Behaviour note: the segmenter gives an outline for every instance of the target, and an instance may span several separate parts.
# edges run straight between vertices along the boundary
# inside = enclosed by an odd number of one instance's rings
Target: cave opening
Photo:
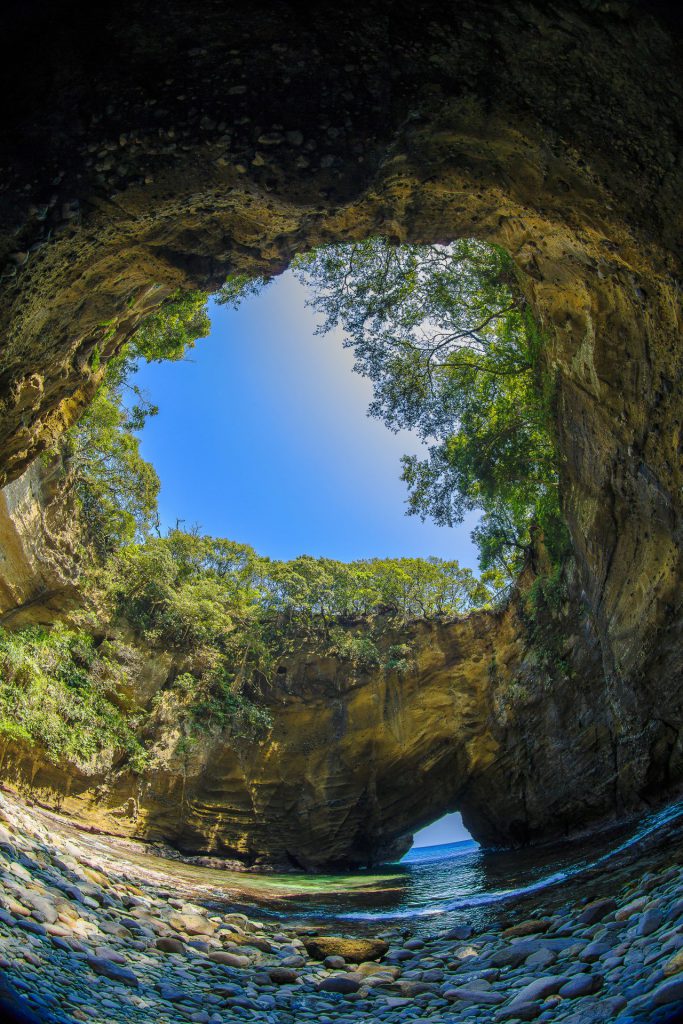
[[[107,366],[89,409],[36,470],[61,479],[60,503],[69,507],[68,527],[81,545],[80,608],[63,623],[48,602],[26,601],[11,613],[12,630],[0,638],[7,682],[2,694],[3,730],[8,743],[38,744],[50,764],[87,772],[94,756],[103,759],[98,774],[116,773],[138,787],[161,768],[193,779],[194,795],[181,806],[171,839],[191,853],[214,852],[255,863],[271,812],[270,793],[252,823],[230,823],[231,808],[219,800],[199,831],[192,822],[200,792],[211,780],[214,758],[243,761],[243,748],[254,760],[246,774],[259,773],[257,753],[282,728],[278,706],[304,685],[325,704],[331,675],[343,686],[377,685],[383,693],[382,728],[395,729],[397,693],[419,687],[422,651],[430,632],[447,630],[474,609],[503,610],[519,575],[542,550],[535,531],[542,530],[547,561],[556,575],[567,544],[553,552],[553,518],[560,519],[550,402],[542,374],[543,344],[509,257],[502,249],[472,239],[434,246],[399,245],[379,237],[311,252],[294,263],[298,280],[282,278],[268,292],[278,300],[245,332],[241,308],[270,282],[230,276],[214,299],[214,317],[229,303],[234,325],[229,338],[215,338],[227,359],[218,366],[215,351],[202,362],[210,328],[206,293],[174,293],[133,335]],[[139,436],[156,417],[158,393],[146,389],[162,363],[180,382],[157,438],[167,466],[180,471],[180,498],[199,497],[197,518],[218,512],[224,525],[234,518],[225,496],[243,492],[241,453],[265,481],[259,522],[251,506],[243,520],[249,530],[286,526],[279,543],[291,544],[280,486],[280,515],[272,505],[272,475],[288,431],[281,398],[287,362],[294,361],[293,381],[311,361],[316,334],[334,329],[336,346],[323,388],[315,377],[306,387],[322,392],[319,410],[338,418],[332,401],[344,355],[347,381],[353,368],[367,384],[350,415],[369,400],[372,415],[399,436],[410,510],[446,529],[473,515],[482,574],[455,558],[419,555],[388,551],[388,503],[378,509],[384,550],[369,550],[365,512],[356,524],[347,522],[357,496],[335,516],[326,509],[342,502],[328,493],[322,509],[306,520],[288,560],[255,551],[251,544],[205,533],[182,515],[157,512],[157,472],[139,449]],[[309,867],[341,861],[362,864],[392,857],[424,806],[397,820],[361,822],[347,855],[317,844],[312,836],[278,841],[276,857]],[[302,294],[323,318],[299,361],[293,344],[284,347],[282,298],[289,302],[296,283],[293,329],[301,336]],[[163,826],[146,817],[144,800],[123,801],[132,833],[154,836]],[[353,437],[348,417],[337,442],[352,463],[368,456],[366,438]],[[295,449],[313,431],[334,477],[339,468],[307,407]],[[308,532],[321,525],[346,548],[309,553]],[[235,355],[243,355],[257,385],[250,394],[234,368]],[[412,756],[448,771],[448,747],[435,759],[429,747]],[[430,797],[434,816],[451,803],[452,783]],[[278,327],[268,358],[258,346],[265,324]],[[352,772],[361,801],[370,798],[364,768]],[[140,668],[158,660],[161,668],[140,688]],[[185,377],[199,367],[197,395],[193,406]],[[233,433],[237,444],[220,463],[221,437]],[[274,408],[270,423],[261,411],[270,385]],[[188,486],[188,454],[200,473]],[[221,403],[227,381],[235,400]],[[321,478],[305,466],[305,484]],[[278,438],[275,463],[264,459]],[[239,789],[252,785],[240,768]],[[196,446],[209,454],[202,465]],[[208,410],[209,434],[201,435]],[[378,476],[373,452],[368,466]],[[381,773],[373,785],[387,787]]]
[[[406,515],[406,486],[400,479],[402,455],[425,453],[425,445],[407,428],[395,433],[367,414],[373,391],[369,379],[353,372],[353,353],[344,347],[340,329],[323,338],[314,335],[319,318],[305,305],[309,291],[288,272],[275,280],[262,295],[248,299],[237,310],[209,301],[210,331],[180,362],[140,364],[133,380],[159,410],[140,432],[142,457],[156,468],[160,479],[159,526],[163,533],[180,522],[186,529],[197,524],[202,532],[243,542],[274,559],[291,559],[303,553],[348,561],[361,558],[442,556],[476,570],[476,548],[469,536],[480,515],[468,512],[464,524],[454,529]]]
[[[428,824],[415,833],[411,850],[407,856],[414,851],[441,847],[445,845],[469,843],[473,841],[471,834],[463,824],[462,815],[458,812],[448,812],[442,817]]]

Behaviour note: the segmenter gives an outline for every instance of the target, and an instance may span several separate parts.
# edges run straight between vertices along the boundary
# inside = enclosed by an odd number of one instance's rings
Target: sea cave
[[[27,0],[6,8],[0,206],[0,1005],[9,1021],[181,1022],[538,1021],[668,1024],[683,1018],[683,789],[681,377],[682,62],[680,14],[650,0],[392,2],[305,11],[289,2],[142,2],[100,6]]]

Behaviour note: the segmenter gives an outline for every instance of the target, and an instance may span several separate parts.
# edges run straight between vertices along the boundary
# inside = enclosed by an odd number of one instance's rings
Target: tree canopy
[[[553,383],[543,368],[541,336],[521,293],[512,261],[502,249],[474,240],[461,240],[445,245],[397,245],[376,236],[361,242],[326,246],[294,260],[294,272],[311,292],[310,303],[322,316],[319,334],[340,326],[355,357],[355,369],[373,383],[373,398],[369,411],[392,430],[413,429],[426,444],[426,457],[404,456],[401,476],[408,486],[407,513],[432,518],[440,525],[454,525],[475,509],[482,515],[473,535],[479,547],[481,568],[489,574],[488,582],[514,579],[523,565],[535,525],[540,529],[552,558],[559,562],[568,547],[568,536],[561,516],[552,404]],[[159,481],[153,468],[141,458],[136,433],[157,410],[133,383],[139,361],[178,360],[210,326],[203,293],[176,295],[142,325],[120,355],[110,363],[96,400],[71,435],[71,456],[78,475],[82,505],[104,555],[147,533],[154,523]],[[264,279],[234,274],[215,297],[235,307],[269,283]],[[427,572],[426,566],[415,562],[412,573]],[[305,581],[312,575],[310,565],[300,576]]]
[[[254,619],[292,623],[296,630],[325,637],[334,621],[383,614],[404,621],[415,617],[455,616],[491,600],[492,592],[483,581],[453,560],[408,558],[369,559],[346,562],[303,555],[289,561],[277,561],[258,555],[249,545],[172,529],[164,538],[149,538],[145,543],[127,546],[111,558],[101,578],[112,608],[143,632],[152,633],[168,645],[181,647],[202,641],[229,642],[234,631]]]
[[[346,346],[354,350],[356,371],[372,380],[374,396],[369,411],[393,430],[413,429],[428,446],[428,457],[404,456],[402,476],[409,488],[408,511],[446,526],[461,522],[466,512],[478,509],[483,515],[474,535],[480,547],[480,566],[514,577],[522,566],[534,523],[541,527],[552,554],[560,554],[566,542],[559,506],[557,459],[552,430],[552,388],[540,366],[541,337],[520,291],[511,259],[501,248],[468,239],[444,245],[396,245],[376,236],[362,242],[325,246],[295,261],[294,272],[312,292],[311,305],[324,316],[318,333],[342,327]]]
[[[144,538],[157,521],[157,500],[160,484],[155,468],[141,456],[138,433],[148,417],[156,414],[158,410],[135,383],[134,378],[140,362],[180,361],[199,338],[208,335],[210,328],[206,295],[200,291],[173,295],[158,312],[145,319],[119,354],[108,362],[101,386],[82,418],[64,439],[63,450],[71,465],[86,527],[91,541],[100,557],[105,558],[123,544]]]

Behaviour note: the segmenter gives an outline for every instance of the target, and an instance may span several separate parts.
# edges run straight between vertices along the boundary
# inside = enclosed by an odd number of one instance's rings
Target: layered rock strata
[[[314,868],[323,866],[377,863],[405,851],[413,831],[450,810],[460,809],[475,838],[488,845],[515,845],[569,834],[589,825],[639,811],[677,789],[682,754],[678,734],[669,723],[683,720],[683,705],[672,698],[668,679],[644,693],[631,692],[629,705],[617,703],[601,670],[600,645],[586,609],[579,606],[576,574],[567,573],[569,598],[561,609],[533,611],[533,603],[520,592],[503,612],[482,611],[451,621],[374,622],[383,665],[390,647],[400,643],[409,651],[401,670],[382,668],[364,670],[306,644],[276,665],[271,682],[253,683],[251,695],[271,711],[274,728],[262,742],[251,742],[211,730],[189,745],[184,741],[183,717],[173,695],[173,678],[188,667],[183,655],[139,647],[139,668],[124,702],[145,712],[144,740],[153,757],[150,769],[137,776],[115,752],[94,766],[54,765],[38,750],[5,740],[0,743],[0,775],[4,784],[106,832],[170,841],[184,851],[238,858],[243,864]],[[25,501],[21,520],[0,513],[0,531],[6,534],[12,524],[29,549],[41,549],[39,524],[52,523],[59,534],[61,490],[47,507]],[[35,597],[13,614],[18,621],[45,621],[54,611]],[[27,493],[23,478],[5,490],[6,504]],[[371,624],[362,621],[346,627],[353,632],[367,630]],[[667,702],[666,722],[658,710]]]

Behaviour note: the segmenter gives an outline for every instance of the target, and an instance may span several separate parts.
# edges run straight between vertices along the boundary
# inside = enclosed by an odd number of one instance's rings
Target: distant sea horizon
[[[440,858],[467,854],[479,848],[479,844],[471,839],[467,839],[446,843],[432,844],[420,846],[413,846],[401,859],[399,863],[440,859]]]

